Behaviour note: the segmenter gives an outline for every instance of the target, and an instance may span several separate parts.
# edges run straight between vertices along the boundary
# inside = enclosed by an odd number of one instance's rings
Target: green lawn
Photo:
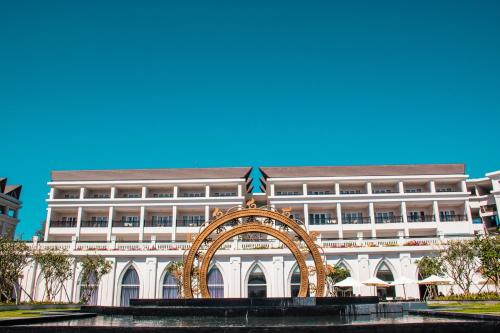
[[[441,310],[451,312],[463,313],[480,314],[495,314],[500,315],[500,304],[471,303],[463,303],[458,302],[454,303],[438,305],[438,304],[429,305],[429,308],[436,310]]]
[[[4,311],[0,311],[0,320],[3,319],[11,318],[28,317],[37,317],[42,315],[42,312],[53,312],[51,311],[61,312],[71,310],[80,310],[77,308],[62,308],[60,309],[47,309],[25,310],[16,310]]]

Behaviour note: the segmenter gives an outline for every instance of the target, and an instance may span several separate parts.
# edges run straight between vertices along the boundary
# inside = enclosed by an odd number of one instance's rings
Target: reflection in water
[[[138,327],[208,327],[212,326],[243,327],[276,326],[280,327],[287,326],[315,326],[348,325],[379,324],[395,323],[399,324],[404,323],[445,322],[462,322],[467,320],[460,319],[442,318],[397,314],[387,314],[385,315],[374,315],[343,317],[313,316],[301,317],[243,317],[202,317],[198,316],[188,317],[149,317],[117,316],[99,316],[92,318],[72,320],[67,321],[37,324],[32,326],[104,326],[127,327],[133,326]]]

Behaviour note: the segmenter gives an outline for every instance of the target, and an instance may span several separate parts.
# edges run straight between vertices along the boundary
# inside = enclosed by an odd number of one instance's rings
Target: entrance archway
[[[207,285],[207,272],[212,258],[217,250],[227,241],[237,235],[249,233],[263,233],[271,236],[282,242],[293,253],[301,272],[301,286],[298,297],[306,297],[308,289],[316,293],[317,298],[324,296],[325,280],[325,274],[324,265],[319,250],[312,237],[294,220],[290,218],[290,211],[285,209],[280,212],[271,207],[257,208],[252,200],[247,203],[247,208],[224,212],[217,209],[215,215],[216,219],[210,222],[206,222],[200,229],[200,233],[196,236],[184,261],[183,290],[185,298],[193,298],[193,277],[196,276],[195,260],[198,260],[199,274],[199,291],[202,297],[206,298],[210,297]],[[305,260],[310,253],[314,263],[314,267],[307,267]],[[308,275],[316,275],[316,284],[309,285]]]

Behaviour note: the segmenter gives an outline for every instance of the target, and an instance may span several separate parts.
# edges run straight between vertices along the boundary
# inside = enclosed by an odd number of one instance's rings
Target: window
[[[340,194],[361,194],[361,190],[357,189],[359,190],[342,190],[341,189]]]
[[[453,210],[448,210],[444,211],[440,211],[440,220],[443,221],[454,221],[456,216],[455,211]]]
[[[138,193],[124,193],[123,196],[125,198],[139,198],[142,196]]]
[[[153,196],[155,198],[164,198],[173,197],[173,194],[171,193],[154,193]]]
[[[91,221],[96,222],[107,222],[108,218],[107,216],[92,216],[91,219]]]
[[[122,216],[122,220],[124,228],[125,227],[135,227],[139,226],[139,216]]]
[[[64,198],[69,199],[75,199],[79,198],[79,194],[73,193],[66,193],[65,195],[64,193]]]
[[[394,213],[392,212],[376,212],[375,217],[375,222],[378,223],[384,223],[391,222],[394,216]]]
[[[200,215],[187,215],[189,216],[184,216],[182,217],[182,221],[184,226],[199,226],[203,223],[205,222],[205,217]]]
[[[247,289],[249,298],[263,297],[267,297],[267,284],[265,276],[263,271],[259,265],[255,265],[249,276]]]
[[[362,223],[363,215],[361,212],[347,212],[342,214],[342,221],[348,223]]]
[[[301,194],[297,191],[279,191],[278,190],[277,195],[290,195],[288,196],[293,195],[299,195]]]
[[[188,193],[184,193],[183,192],[182,197],[205,197],[205,193],[199,192],[186,192]]]
[[[291,297],[297,297],[300,289],[300,278],[301,280],[300,274],[300,270],[298,266],[297,265],[292,274],[290,284],[291,292],[290,290]]]
[[[139,277],[136,271],[132,266],[126,272],[123,277],[121,283],[120,306],[130,306],[130,300],[139,298],[140,286],[140,282]]]
[[[171,226],[172,224],[172,216],[152,216],[152,226]]]
[[[394,281],[394,277],[391,271],[388,266],[385,262],[383,262],[378,269],[376,275],[376,277],[388,283],[390,283]],[[386,288],[377,288],[377,296],[383,299],[385,299],[389,297],[394,298],[395,296],[395,289],[394,285]]]
[[[178,285],[176,280],[171,274],[167,272],[164,277],[163,282],[162,298],[167,299],[175,299],[179,298],[179,290]]]
[[[309,191],[308,194],[311,195],[328,195],[333,194],[330,191],[326,190],[324,191]]]
[[[215,192],[214,195],[216,197],[223,197],[236,196],[236,192]]]
[[[405,193],[421,193],[422,191],[422,189],[420,188],[407,188],[409,189],[405,189]]]
[[[81,278],[79,282],[80,286],[79,288],[80,294],[80,301],[86,301],[85,304],[93,306],[97,305],[98,293],[98,286],[97,281],[96,274],[94,271],[89,277],[88,286],[82,285],[82,284]],[[86,300],[83,298],[87,298]]]
[[[93,198],[110,198],[110,194],[104,193],[94,193],[93,196]]]
[[[392,192],[391,189],[375,189],[374,188],[373,193],[377,194],[382,193],[390,193]]]
[[[407,215],[407,220],[410,222],[424,222],[425,220],[425,212],[423,211],[410,211]]]
[[[218,268],[214,266],[210,270],[208,274],[207,283],[210,295],[213,298],[223,298],[224,296],[224,282],[223,277]]]
[[[442,186],[441,188],[437,188],[436,191],[437,192],[453,192],[453,189],[449,187],[443,188]]]
[[[309,215],[309,223],[312,224],[324,224],[329,223],[331,219],[331,215],[327,213],[312,213],[310,214]]]

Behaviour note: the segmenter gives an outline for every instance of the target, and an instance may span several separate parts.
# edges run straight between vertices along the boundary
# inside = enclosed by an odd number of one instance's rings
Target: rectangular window
[[[405,189],[405,193],[420,193],[422,192],[421,188],[407,188],[409,189]]]

